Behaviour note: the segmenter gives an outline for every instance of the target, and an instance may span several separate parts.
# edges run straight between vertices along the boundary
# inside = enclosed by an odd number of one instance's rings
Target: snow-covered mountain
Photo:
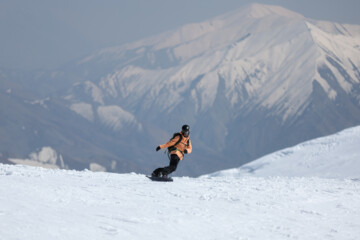
[[[202,23],[190,24],[176,30],[116,48],[105,49],[80,61],[79,65],[87,76],[91,76],[91,69],[95,67],[98,74],[103,66],[104,72],[100,78],[82,83],[82,87],[88,100],[78,99],[79,94],[71,94],[67,96],[72,104],[91,104],[76,111],[86,117],[97,113],[101,122],[120,132],[119,123],[123,122],[123,128],[132,124],[135,131],[141,131],[142,121],[171,132],[183,123],[188,123],[194,128],[193,135],[202,152],[210,152],[218,157],[217,153],[232,159],[230,165],[235,163],[239,165],[272,150],[335,131],[360,122],[360,76],[358,68],[360,64],[360,27],[313,21],[280,7],[254,4],[247,8],[234,11]],[[118,115],[110,120],[109,115],[98,112],[105,104],[117,109]],[[90,106],[99,105],[89,112]]]
[[[283,176],[292,177],[315,177],[338,178],[352,178],[360,180],[360,126],[356,126],[333,135],[316,139],[302,143],[292,147],[284,149],[268,155],[244,165],[239,168],[220,171],[207,175],[203,177],[217,177],[221,176],[228,177],[242,177],[246,176],[269,177]]]
[[[282,121],[301,115],[309,105],[315,86],[319,86],[330,100],[335,100],[344,92],[353,96],[358,104],[360,100],[359,94],[359,78],[360,26],[354,26],[312,21],[280,7],[255,4],[247,8],[235,11],[205,22],[187,25],[177,30],[116,48],[105,49],[80,61],[79,65],[87,70],[88,76],[91,71],[87,66],[105,67],[110,65],[115,66],[95,82],[84,82],[84,88],[94,103],[104,104],[104,98],[125,101],[124,107],[135,113],[156,107],[166,113],[182,110],[184,103],[189,100],[188,109],[195,115],[208,112],[216,105],[218,95],[223,96],[223,104],[232,110],[260,108],[276,110],[271,113],[280,116]]]
[[[159,164],[159,156],[154,154],[154,147],[165,142],[185,123],[191,126],[194,151],[183,163],[177,174],[197,175],[238,166],[274,151],[314,138],[334,133],[345,128],[360,124],[360,26],[314,21],[282,7],[255,4],[200,23],[189,24],[174,30],[121,46],[101,50],[57,72],[40,77],[51,90],[51,100],[65,107],[61,115],[72,117],[64,120],[66,126],[76,121],[80,127],[76,135],[81,139],[72,142],[71,131],[52,135],[36,148],[51,146],[61,154],[65,150],[74,152],[76,162],[90,162],[81,157],[86,148],[88,158],[110,170],[124,172],[134,168],[138,171],[150,171]],[[54,135],[58,139],[67,139],[66,147],[59,140],[53,141]],[[79,148],[84,149],[80,155]],[[78,148],[73,148],[74,142]]]

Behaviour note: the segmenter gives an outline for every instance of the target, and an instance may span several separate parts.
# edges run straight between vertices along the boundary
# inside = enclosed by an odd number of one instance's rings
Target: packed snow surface
[[[239,168],[220,171],[207,175],[212,177],[221,176],[249,176],[268,177],[272,176],[305,177],[345,178],[356,178],[360,179],[360,126],[356,126],[342,131],[336,134],[311,140],[297,145],[293,147],[287,148],[265,156],[259,159],[244,165]]]
[[[175,177],[172,183],[152,182],[143,175],[131,174],[96,173],[88,171],[73,171],[14,165],[0,165],[0,238],[5,240],[22,239],[32,240],[65,239],[193,239],[322,239],[358,239],[360,235],[360,179],[342,179],[291,177],[205,177],[199,178]]]

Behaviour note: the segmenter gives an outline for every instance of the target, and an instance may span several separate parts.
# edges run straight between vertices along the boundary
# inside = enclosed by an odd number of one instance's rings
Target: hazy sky
[[[90,54],[94,51],[105,47],[114,46],[139,39],[181,26],[188,23],[197,22],[209,19],[221,14],[254,2],[275,5],[279,5],[299,13],[309,18],[355,24],[360,24],[360,0],[259,0],[255,1],[249,0],[0,0],[0,68],[23,69],[49,69],[56,68],[70,61]]]

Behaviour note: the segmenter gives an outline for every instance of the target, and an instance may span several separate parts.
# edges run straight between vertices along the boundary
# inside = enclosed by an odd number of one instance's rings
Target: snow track
[[[0,238],[8,240],[13,239],[39,240],[44,239],[143,239],[162,238],[183,239],[357,239],[360,234],[360,179],[336,179],[273,177],[269,178],[251,177],[236,178],[230,177],[175,178],[173,183],[152,182],[143,175],[133,174],[116,174],[55,170],[20,166],[0,165]]]

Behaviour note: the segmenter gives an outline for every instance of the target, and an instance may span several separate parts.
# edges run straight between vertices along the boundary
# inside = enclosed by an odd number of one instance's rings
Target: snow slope
[[[160,183],[152,182],[143,175],[133,174],[119,174],[70,171],[0,164],[0,238],[5,240],[22,239],[32,240],[65,239],[175,239],[333,239],[358,239],[360,232],[360,180],[346,179],[296,178],[278,177],[270,178],[250,177],[234,178],[230,177],[202,178],[174,178],[174,183]]]
[[[316,139],[302,143],[293,147],[287,148],[265,156],[259,159],[235,169],[231,169],[217,172],[207,176],[247,176],[247,175],[264,177],[273,176],[325,177],[334,178],[347,178],[351,177],[360,179],[360,126],[350,128],[333,135]]]

